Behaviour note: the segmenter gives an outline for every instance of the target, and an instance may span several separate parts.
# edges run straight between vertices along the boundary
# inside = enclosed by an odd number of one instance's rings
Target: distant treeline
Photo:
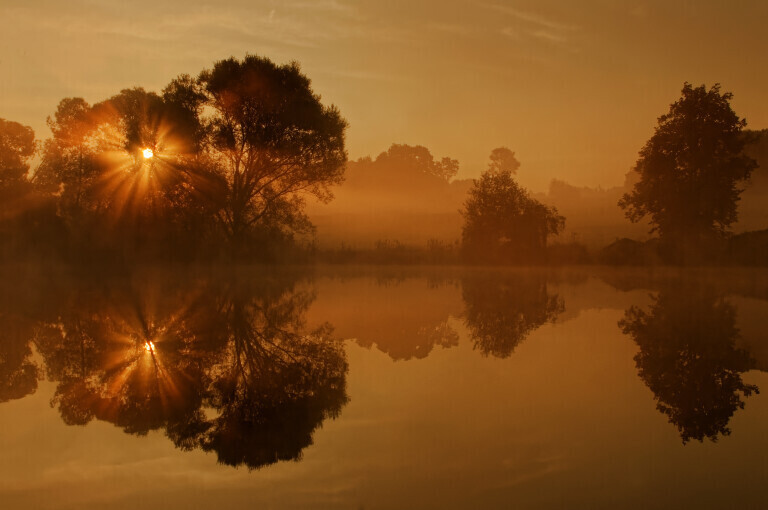
[[[622,186],[607,189],[579,188],[554,179],[547,194],[530,194],[519,186],[514,176],[520,164],[507,148],[494,149],[488,169],[476,181],[451,180],[420,169],[422,162],[435,160],[426,148],[395,145],[374,160],[367,158],[348,164],[348,182],[331,205],[309,209],[321,233],[319,246],[329,259],[405,263],[429,263],[434,260],[495,264],[599,263],[606,264],[766,264],[765,229],[768,225],[768,172],[759,168],[768,165],[768,131],[750,131],[730,107],[731,93],[721,93],[719,85],[709,88],[684,85],[680,99],[671,105],[669,113],[660,117],[656,132],[641,150],[639,159]],[[501,153],[508,157],[507,169],[502,171],[493,159]],[[424,239],[454,248],[436,253]],[[401,159],[393,166],[389,153],[396,150]]]

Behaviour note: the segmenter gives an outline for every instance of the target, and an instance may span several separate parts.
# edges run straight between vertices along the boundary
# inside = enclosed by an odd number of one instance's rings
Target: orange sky
[[[450,156],[461,161],[460,177],[478,176],[491,149],[504,144],[517,152],[522,164],[519,175],[523,184],[542,191],[553,177],[577,184],[610,186],[620,184],[660,115],[678,97],[684,81],[711,84],[717,81],[734,94],[733,107],[754,128],[768,128],[767,87],[768,1],[662,1],[558,0],[518,1],[398,0],[380,1],[318,0],[281,1],[237,0],[220,7],[204,0],[169,1],[3,0],[0,6],[0,117],[30,125],[42,136],[47,136],[45,121],[62,97],[80,96],[93,103],[128,87],[139,86],[158,91],[178,73],[195,74],[218,59],[255,52],[279,62],[298,60],[324,101],[335,103],[350,123],[348,146],[351,159],[384,151],[392,142],[425,145],[437,156]]]

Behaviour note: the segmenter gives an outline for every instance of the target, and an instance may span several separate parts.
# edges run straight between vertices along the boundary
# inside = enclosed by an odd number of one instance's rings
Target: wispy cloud
[[[153,10],[153,16],[136,15],[114,6],[97,5],[87,9],[81,6],[67,10],[52,9],[46,14],[32,7],[22,6],[4,9],[3,15],[8,23],[10,17],[21,26],[67,36],[79,36],[83,34],[107,35],[150,42],[173,41],[193,37],[197,39],[211,32],[227,32],[234,37],[247,37],[273,44],[298,47],[314,47],[325,41],[366,35],[360,26],[363,19],[356,7],[333,0],[322,0],[315,2],[304,1],[264,2],[255,2],[240,6],[235,3],[227,6],[213,8],[206,5],[194,5],[182,11],[173,11],[160,6]],[[141,12],[145,10],[137,5],[132,11]]]
[[[558,44],[564,44],[568,42],[568,38],[563,35],[556,32],[543,30],[535,30],[530,32],[530,35],[539,39]]]
[[[493,4],[485,4],[486,8],[500,12],[532,25],[536,25],[558,31],[569,31],[578,30],[580,27],[576,25],[564,23],[551,19],[545,17],[535,13],[524,11],[508,6]]]
[[[502,14],[511,19],[512,25],[505,26],[500,30],[504,36],[516,40],[521,40],[525,38],[542,41],[547,43],[565,47],[572,46],[572,36],[582,28],[578,25],[567,23],[544,16],[538,13],[526,11],[503,5],[493,4],[484,4],[485,8]]]

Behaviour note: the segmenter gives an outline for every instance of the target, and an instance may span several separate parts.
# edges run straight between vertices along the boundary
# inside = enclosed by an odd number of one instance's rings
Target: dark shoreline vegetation
[[[195,77],[180,75],[158,94],[133,87],[93,106],[80,98],[64,98],[48,121],[53,137],[39,142],[30,128],[0,118],[0,262],[11,263],[19,260],[79,266],[127,267],[148,264],[226,265],[235,264],[511,265],[767,265],[768,253],[767,179],[759,169],[768,156],[768,134],[746,130],[746,123],[730,108],[731,93],[684,84],[681,97],[660,120],[623,187],[606,190],[579,188],[554,180],[548,194],[530,194],[515,178],[521,165],[512,151],[502,146],[491,151],[488,167],[477,180],[455,179],[460,163],[448,157],[434,158],[426,147],[395,144],[377,157],[348,162],[345,144],[346,122],[336,107],[324,105],[297,63],[278,65],[263,57],[221,60]],[[615,220],[622,210],[635,226]]]

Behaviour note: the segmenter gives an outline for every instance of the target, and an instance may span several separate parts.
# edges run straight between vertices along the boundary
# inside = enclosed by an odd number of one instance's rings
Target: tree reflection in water
[[[531,333],[547,322],[553,322],[565,309],[564,301],[559,295],[549,293],[545,276],[533,271],[528,273],[519,272],[509,273],[502,276],[497,273],[479,274],[470,274],[464,278],[462,284],[465,307],[465,322],[469,329],[475,348],[483,354],[503,358],[510,356],[516,347]]]
[[[256,468],[282,460],[299,459],[303,449],[312,443],[312,435],[325,419],[337,417],[347,401],[346,388],[347,361],[341,345],[332,339],[330,324],[309,331],[303,317],[315,294],[310,289],[297,283],[281,284],[276,279],[201,285],[194,289],[136,291],[133,285],[116,292],[80,291],[57,319],[40,325],[35,342],[44,359],[49,378],[59,382],[52,402],[67,424],[84,424],[94,419],[114,423],[128,433],[141,435],[161,428],[178,447],[216,452],[221,463]]]
[[[43,375],[42,366],[34,359],[32,342],[38,324],[43,317],[50,317],[52,307],[51,302],[57,294],[57,288],[49,282],[40,282],[38,278],[23,271],[16,271],[14,275],[0,269],[0,403],[22,398],[35,392]]]
[[[30,339],[33,334],[34,323],[23,317],[16,315],[7,308],[0,311],[0,403],[22,398],[36,391],[41,373],[40,368],[32,359],[32,349],[30,343]]]
[[[641,378],[653,393],[657,402],[657,409],[668,417],[670,422],[676,426],[684,443],[694,439],[700,441],[706,438],[716,441],[719,435],[730,435],[729,421],[736,410],[744,408],[744,398],[758,392],[757,386],[744,383],[740,374],[754,367],[754,361],[748,352],[735,346],[740,335],[736,323],[736,309],[723,297],[705,289],[671,286],[658,294],[647,312],[635,306],[628,309],[619,324],[623,332],[633,338],[640,350],[634,358]]]

